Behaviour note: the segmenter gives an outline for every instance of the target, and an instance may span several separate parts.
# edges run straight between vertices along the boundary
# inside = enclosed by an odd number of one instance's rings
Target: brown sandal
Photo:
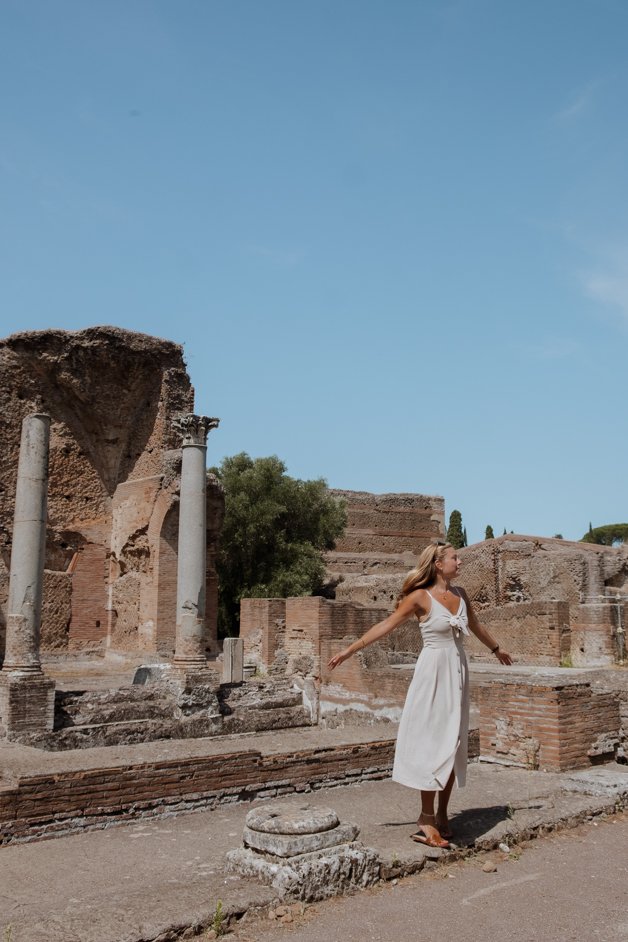
[[[429,826],[434,826],[435,830],[439,833],[439,837],[430,836],[424,829],[424,825],[418,820],[418,831],[411,835],[411,839],[416,842],[431,847],[446,849],[450,847],[450,842],[442,837],[435,824]],[[430,818],[435,822],[435,815],[430,815],[422,811],[421,816]]]
[[[430,837],[423,829],[421,829],[411,835],[411,839],[416,842],[431,847],[445,849],[449,849],[451,845],[448,841],[442,838],[438,839],[434,837]]]

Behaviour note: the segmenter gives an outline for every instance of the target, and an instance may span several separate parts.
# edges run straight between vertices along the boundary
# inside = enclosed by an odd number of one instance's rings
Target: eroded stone
[[[341,824],[334,828],[316,833],[300,833],[289,835],[256,831],[246,827],[243,834],[245,845],[255,850],[275,855],[284,858],[288,858],[354,841],[360,830],[355,824]]]
[[[340,824],[336,812],[329,808],[321,807],[316,807],[306,804],[297,807],[289,804],[274,804],[270,806],[262,807],[252,809],[246,816],[246,829],[269,834],[296,835],[313,834],[335,828]]]

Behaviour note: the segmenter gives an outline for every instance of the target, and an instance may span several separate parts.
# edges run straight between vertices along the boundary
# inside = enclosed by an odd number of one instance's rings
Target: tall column
[[[48,453],[50,429],[50,416],[35,413],[23,420],[17,480],[7,613],[5,658],[0,679],[0,709],[7,734],[52,729],[54,706],[54,683],[42,674],[39,652],[47,508]]]
[[[203,669],[206,665],[205,606],[206,558],[206,441],[208,432],[218,426],[219,419],[186,414],[175,418],[175,425],[183,436],[179,519],[176,632],[174,663],[175,668],[186,670]]]

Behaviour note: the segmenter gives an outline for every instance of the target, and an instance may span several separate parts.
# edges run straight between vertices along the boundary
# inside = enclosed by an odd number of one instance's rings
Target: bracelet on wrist
[[[499,644],[496,644],[491,650],[491,654],[495,654],[498,650],[499,652]]]

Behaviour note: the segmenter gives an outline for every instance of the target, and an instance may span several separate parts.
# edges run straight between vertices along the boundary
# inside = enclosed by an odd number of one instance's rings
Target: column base
[[[40,672],[6,671],[0,672],[0,714],[6,737],[10,739],[17,737],[24,733],[52,731],[54,724],[55,682]]]

